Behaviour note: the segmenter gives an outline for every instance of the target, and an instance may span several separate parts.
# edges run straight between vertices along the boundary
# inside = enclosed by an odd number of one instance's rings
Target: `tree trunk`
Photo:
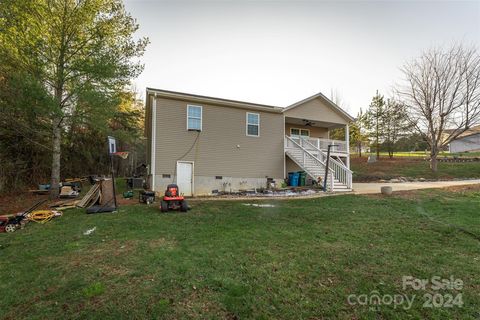
[[[53,132],[52,148],[53,152],[52,157],[51,185],[50,192],[50,198],[53,199],[57,197],[59,193],[60,173],[61,146],[61,126],[60,122],[61,120],[57,118],[53,122]]]
[[[431,171],[436,173],[438,170],[438,162],[437,158],[438,154],[431,154],[430,161],[430,169],[433,170]]]

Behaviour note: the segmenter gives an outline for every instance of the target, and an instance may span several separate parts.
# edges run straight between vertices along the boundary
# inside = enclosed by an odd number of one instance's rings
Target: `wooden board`
[[[78,207],[85,208],[91,202],[93,198],[97,198],[97,199],[100,188],[100,183],[96,183],[95,185],[90,188],[90,189],[80,201],[77,205]]]
[[[109,180],[105,180],[101,181],[101,192],[100,205],[109,205],[113,206],[114,204],[113,195],[114,197],[113,186],[113,182],[110,178]]]
[[[79,203],[80,203],[81,200],[66,200],[64,201],[60,201],[50,204],[49,207],[54,208],[66,207],[75,206]]]

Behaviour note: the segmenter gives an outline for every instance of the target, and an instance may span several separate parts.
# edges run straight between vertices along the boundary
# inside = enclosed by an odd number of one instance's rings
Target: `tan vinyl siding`
[[[339,124],[346,124],[349,122],[336,111],[332,109],[332,107],[327,106],[325,102],[318,98],[313,100],[308,101],[303,104],[291,109],[284,112],[285,116],[294,118],[303,119],[307,119],[313,121],[318,121],[334,123]]]
[[[328,129],[326,128],[309,126],[299,125],[287,123],[285,125],[285,134],[289,136],[290,136],[290,129],[292,128],[305,129],[310,130],[310,137],[315,138],[322,138],[327,139],[328,137]]]
[[[293,172],[302,171],[302,168],[301,168],[292,160],[287,156],[286,159],[286,169],[287,177],[289,172]]]
[[[283,143],[284,121],[283,114],[249,110],[240,108],[169,99],[157,97],[156,175],[175,173],[176,161],[190,149],[198,135],[198,139],[194,147],[182,160],[194,161],[194,176],[219,176],[252,178],[283,177],[284,167],[284,154]],[[202,105],[202,131],[198,133],[193,131],[187,131],[187,104]],[[246,112],[260,113],[260,137],[255,137],[246,136]]]

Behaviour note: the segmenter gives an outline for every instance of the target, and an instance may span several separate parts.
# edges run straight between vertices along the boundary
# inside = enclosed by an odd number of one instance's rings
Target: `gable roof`
[[[349,121],[354,121],[355,119],[329,99],[320,92],[307,98],[297,102],[283,109],[283,112],[293,109],[297,107],[315,99],[319,98],[325,102],[326,102],[327,106],[331,107],[332,109],[338,113],[343,117]]]
[[[480,134],[480,125],[476,125],[478,126],[470,127],[472,128],[468,129],[455,138],[455,140],[469,136],[473,135]],[[444,130],[445,133],[448,134],[454,133],[454,132],[459,129],[448,129]]]
[[[156,94],[157,96],[176,99],[193,101],[214,104],[225,106],[244,108],[264,111],[276,113],[281,113],[283,110],[283,108],[275,106],[254,103],[242,101],[213,97],[186,93],[166,90],[150,88],[146,87],[147,95],[150,93]]]
[[[314,95],[283,108],[276,106],[260,104],[242,101],[200,95],[153,88],[146,87],[147,94],[152,93],[163,97],[184,100],[215,104],[233,107],[245,108],[249,109],[258,110],[276,113],[283,113],[289,110],[293,109],[310,101],[319,98],[325,102],[327,106],[331,108],[335,111],[342,117],[348,121],[354,121],[355,119],[320,92]]]

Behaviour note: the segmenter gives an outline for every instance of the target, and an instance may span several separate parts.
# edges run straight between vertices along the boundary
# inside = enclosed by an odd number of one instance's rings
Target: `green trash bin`
[[[306,172],[302,171],[297,172],[299,173],[299,186],[305,186],[306,184]]]

